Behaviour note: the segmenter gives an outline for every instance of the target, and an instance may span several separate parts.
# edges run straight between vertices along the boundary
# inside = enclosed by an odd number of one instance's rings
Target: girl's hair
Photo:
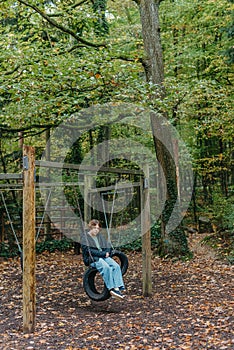
[[[89,222],[88,227],[91,228],[93,226],[99,225],[100,229],[101,228],[101,224],[100,224],[99,220],[95,219],[93,219]]]

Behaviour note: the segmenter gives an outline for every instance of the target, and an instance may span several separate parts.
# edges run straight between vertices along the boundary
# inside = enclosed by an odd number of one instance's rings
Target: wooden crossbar
[[[23,175],[20,173],[0,173],[0,180],[6,180],[23,179]]]
[[[64,163],[48,161],[35,161],[35,165],[37,166],[49,168],[69,169],[78,170],[81,172],[84,171],[98,172],[113,173],[128,174],[139,175],[143,175],[143,171],[139,170],[128,169],[116,168],[101,167],[95,166],[80,165],[76,164]]]

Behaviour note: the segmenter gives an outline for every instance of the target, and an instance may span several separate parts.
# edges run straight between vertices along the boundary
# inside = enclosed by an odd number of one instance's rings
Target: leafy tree
[[[229,65],[234,63],[234,49],[232,44],[231,46],[232,41],[233,43],[234,33],[234,11],[232,7],[232,11],[230,8],[231,14],[231,20],[229,26],[226,27],[225,30],[230,41],[230,43],[229,47],[226,49],[225,54],[227,56]],[[228,0],[230,3],[234,3],[234,1],[232,0]]]
[[[230,44],[230,40],[226,34],[226,27],[232,20],[231,6],[227,6],[227,0],[218,2],[208,1],[203,2],[195,1],[191,2],[175,1],[172,11],[168,1],[163,1],[161,7],[162,41],[164,50],[165,68],[165,86],[171,88],[171,92],[167,87],[166,101],[171,107],[169,114],[170,118],[180,131],[190,145],[194,160],[195,177],[197,181],[195,190],[199,205],[210,215],[211,205],[215,206],[216,198],[215,191],[225,196],[232,195],[233,177],[233,125],[232,121],[233,109],[233,79],[232,68],[225,58],[223,53]]]
[[[54,127],[78,110],[96,103],[103,103],[112,100],[130,100],[141,99],[141,93],[136,94],[136,82],[141,66],[136,58],[129,55],[135,44],[131,42],[131,50],[129,45],[132,35],[130,31],[124,34],[124,29],[118,29],[115,34],[115,24],[109,23],[114,27],[111,39],[106,37],[104,42],[103,37],[98,35],[96,25],[100,15],[98,8],[102,8],[101,13],[103,17],[106,5],[105,1],[96,1],[92,3],[87,1],[69,2],[34,2],[5,0],[1,4],[1,60],[0,69],[3,73],[1,79],[0,102],[2,107],[1,112],[1,131],[3,136],[8,137],[21,132],[29,143],[32,136]],[[31,140],[36,147],[38,137]],[[119,46],[119,38],[123,34],[122,44]],[[143,84],[138,83],[140,89]]]
[[[189,146],[194,159],[194,167],[198,188],[196,192],[200,204],[207,200],[210,206],[215,197],[214,192],[221,188],[222,195],[231,196],[234,180],[233,157],[233,79],[231,59],[227,60],[224,53],[231,48],[233,13],[233,1],[222,0],[218,1],[150,0],[127,0],[123,2],[100,0],[55,1],[3,0],[0,4],[0,111],[1,155],[5,168],[19,165],[10,161],[11,155],[15,160],[20,154],[18,141],[27,138],[27,142],[35,145],[39,154],[44,147],[46,130],[54,127],[82,108],[108,102],[138,102],[167,117],[179,131]],[[175,180],[175,168],[162,146],[155,140],[157,154],[170,184],[168,211],[164,212],[166,221],[177,195]],[[75,155],[80,158],[85,147],[89,147],[94,140],[92,136],[98,136],[99,140],[104,140],[110,132],[118,134],[117,125],[110,130],[106,129],[94,130],[82,140]],[[152,48],[154,55],[148,54]]]
[[[167,224],[174,209],[178,198],[178,192],[176,174],[176,164],[168,148],[168,144],[172,152],[173,149],[173,141],[170,134],[164,135],[165,131],[159,123],[157,114],[153,113],[152,112],[151,121],[157,158],[162,167],[164,175],[166,180],[167,188],[165,207],[161,216],[161,236],[160,253],[161,255],[180,256],[186,255],[189,251],[185,234],[180,226],[172,231],[167,229]],[[154,92],[151,96],[152,100],[158,95],[162,100],[165,94],[164,87],[164,69],[162,49],[160,33],[159,14],[159,7],[161,0],[156,1],[154,0],[141,0],[137,1],[140,10],[142,27],[142,33],[146,57],[144,63],[147,81],[154,84]],[[180,212],[178,207],[177,212],[178,217]],[[167,145],[162,141],[163,140],[167,140]],[[163,114],[168,118],[168,113]]]

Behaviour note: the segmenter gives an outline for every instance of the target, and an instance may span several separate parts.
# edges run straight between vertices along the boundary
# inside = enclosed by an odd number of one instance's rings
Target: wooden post
[[[35,307],[36,303],[35,290],[35,181],[35,150],[30,146],[23,145],[23,172],[24,176],[23,189],[23,331],[26,333],[33,333],[35,326]]]
[[[47,212],[46,214],[45,212],[44,221],[45,239],[48,240],[52,239],[51,238],[51,225],[50,218]],[[51,157],[50,158],[51,146],[50,133],[50,129],[47,129],[46,132],[46,144],[45,155],[46,161],[50,161]],[[48,200],[49,192],[49,190],[47,190],[46,193],[46,201],[45,201],[47,204],[47,210],[50,214],[50,199],[49,202]],[[50,170],[49,166],[46,170],[46,175],[49,180],[50,178]],[[47,181],[49,181],[48,179]],[[47,202],[48,201],[48,203]]]
[[[84,220],[87,224],[91,219],[91,208],[89,204],[90,188],[91,190],[92,184],[92,178],[90,175],[86,175],[85,173],[84,180]]]
[[[143,168],[145,176],[142,179],[142,188],[141,195],[142,193],[141,206],[141,220],[142,242],[142,263],[143,285],[143,296],[150,296],[152,293],[152,279],[151,256],[151,235],[150,226],[151,228],[150,221],[150,208],[149,185],[149,166],[145,164]]]

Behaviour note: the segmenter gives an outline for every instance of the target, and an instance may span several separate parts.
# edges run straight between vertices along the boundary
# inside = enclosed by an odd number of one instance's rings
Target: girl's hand
[[[109,253],[107,251],[106,256],[106,258],[109,257]]]

